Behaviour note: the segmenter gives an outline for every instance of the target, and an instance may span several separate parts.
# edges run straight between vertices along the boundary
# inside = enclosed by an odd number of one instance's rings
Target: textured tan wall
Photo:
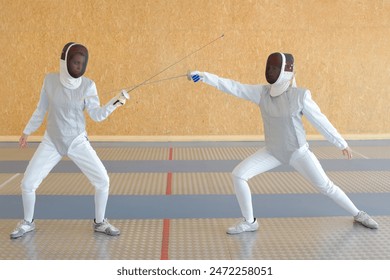
[[[86,74],[96,82],[102,103],[107,102],[117,89],[136,85],[221,35],[225,36],[156,77],[160,79],[187,73],[188,68],[211,72],[247,83],[265,83],[264,66],[268,54],[275,51],[290,52],[295,56],[298,85],[311,89],[314,98],[335,126],[344,134],[382,134],[390,132],[389,112],[388,105],[390,101],[390,0],[306,0],[302,1],[230,0],[127,0],[120,1],[74,0],[0,0],[0,41],[1,45],[0,92],[1,103],[0,136],[20,135],[36,106],[44,75],[49,72],[58,71],[60,51],[65,43],[73,40],[84,44],[89,48],[90,58]],[[204,84],[194,84],[182,78],[141,87],[131,93],[133,99],[102,123],[94,123],[88,119],[89,135],[174,136],[223,135],[262,135],[262,126],[258,108],[250,103],[221,93]],[[307,134],[317,134],[311,126],[307,126]],[[35,135],[43,135],[43,126]]]

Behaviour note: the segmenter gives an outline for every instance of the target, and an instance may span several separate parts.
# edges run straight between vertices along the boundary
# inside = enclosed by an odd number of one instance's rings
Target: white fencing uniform
[[[38,105],[23,133],[29,135],[38,129],[42,123],[47,112],[47,125],[44,137],[31,160],[25,172],[21,185],[24,210],[24,219],[29,222],[33,219],[35,203],[35,192],[42,181],[63,156],[68,156],[80,169],[84,173],[95,188],[95,218],[98,223],[104,219],[109,189],[109,178],[106,170],[87,138],[84,109],[93,120],[99,122],[107,118],[117,107],[112,105],[115,98],[101,108],[95,83],[91,80],[85,77],[78,78],[80,82],[76,88],[71,89],[64,86],[61,82],[59,73],[52,73],[45,77]]]
[[[232,172],[234,187],[243,217],[249,222],[254,220],[253,213],[251,194],[247,181],[254,176],[272,169],[282,164],[289,164],[293,167],[321,192],[329,197],[355,217],[359,211],[345,193],[328,178],[316,157],[310,150],[301,118],[303,114],[325,138],[341,150],[348,147],[347,143],[340,135],[312,99],[310,91],[305,89],[290,87],[279,96],[273,97],[269,94],[272,85],[246,85],[229,79],[221,78],[213,74],[202,72],[204,82],[224,92],[253,102],[260,107],[264,126],[265,142],[265,148],[261,149],[240,163]]]

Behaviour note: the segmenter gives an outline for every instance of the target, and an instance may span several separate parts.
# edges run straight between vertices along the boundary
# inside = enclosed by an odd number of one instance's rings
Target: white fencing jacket
[[[306,133],[303,126],[302,119],[303,114],[315,128],[331,143],[340,149],[346,149],[348,145],[327,118],[321,111],[317,104],[312,100],[310,91],[306,89],[291,87],[282,94],[276,97],[271,97],[269,93],[271,85],[251,85],[243,84],[229,79],[221,78],[213,74],[204,72],[202,81],[224,92],[256,103],[259,107],[262,115],[264,130],[266,149],[280,161],[288,164],[293,153],[301,148],[308,145],[306,138]]]
[[[99,122],[107,118],[116,108],[113,104],[112,100],[101,108],[95,83],[91,80],[85,77],[81,77],[82,81],[79,87],[75,89],[68,89],[61,84],[59,72],[46,75],[37,107],[25,128],[23,133],[29,135],[38,129],[41,125],[47,112],[47,125],[45,135],[49,137],[54,144],[61,155],[66,155],[69,147],[74,139],[83,133],[86,133],[86,124],[84,110],[86,109],[90,117],[95,121]]]

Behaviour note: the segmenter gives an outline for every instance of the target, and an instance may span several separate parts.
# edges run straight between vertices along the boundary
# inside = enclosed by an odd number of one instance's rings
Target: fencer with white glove
[[[23,217],[14,230],[10,234],[11,239],[20,238],[27,233],[35,230],[34,216],[36,197],[36,190],[52,169],[65,155],[76,164],[86,176],[95,188],[94,202],[95,206],[94,216],[91,216],[94,231],[113,236],[119,235],[121,231],[109,223],[105,214],[109,193],[110,180],[106,169],[97,155],[88,138],[86,128],[86,112],[93,121],[100,122],[108,118],[118,106],[122,106],[129,97],[126,91],[122,91],[106,105],[101,106],[95,82],[84,75],[88,61],[88,49],[79,43],[69,42],[63,48],[60,59],[59,72],[46,74],[37,107],[23,131],[19,141],[20,148],[26,147],[28,136],[35,132],[42,124],[46,118],[47,123],[45,132],[42,140],[29,163],[21,182],[23,209]]]

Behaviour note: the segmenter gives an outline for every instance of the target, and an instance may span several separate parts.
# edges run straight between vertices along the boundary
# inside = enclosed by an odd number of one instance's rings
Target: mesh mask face
[[[279,53],[274,53],[270,55],[269,56],[267,60],[266,69],[266,70],[265,74],[267,82],[270,84],[274,84],[278,79],[281,73],[281,69],[283,60],[282,59],[282,55]]]
[[[65,45],[62,51],[61,58],[63,60],[66,62],[68,74],[72,77],[74,78],[78,78],[84,75],[87,66],[88,60],[88,50],[82,45],[71,42]]]
[[[293,56],[291,54],[283,53],[273,53],[267,58],[266,70],[265,74],[267,82],[272,85],[276,83],[281,80],[286,72],[293,72],[293,68],[294,60]]]

